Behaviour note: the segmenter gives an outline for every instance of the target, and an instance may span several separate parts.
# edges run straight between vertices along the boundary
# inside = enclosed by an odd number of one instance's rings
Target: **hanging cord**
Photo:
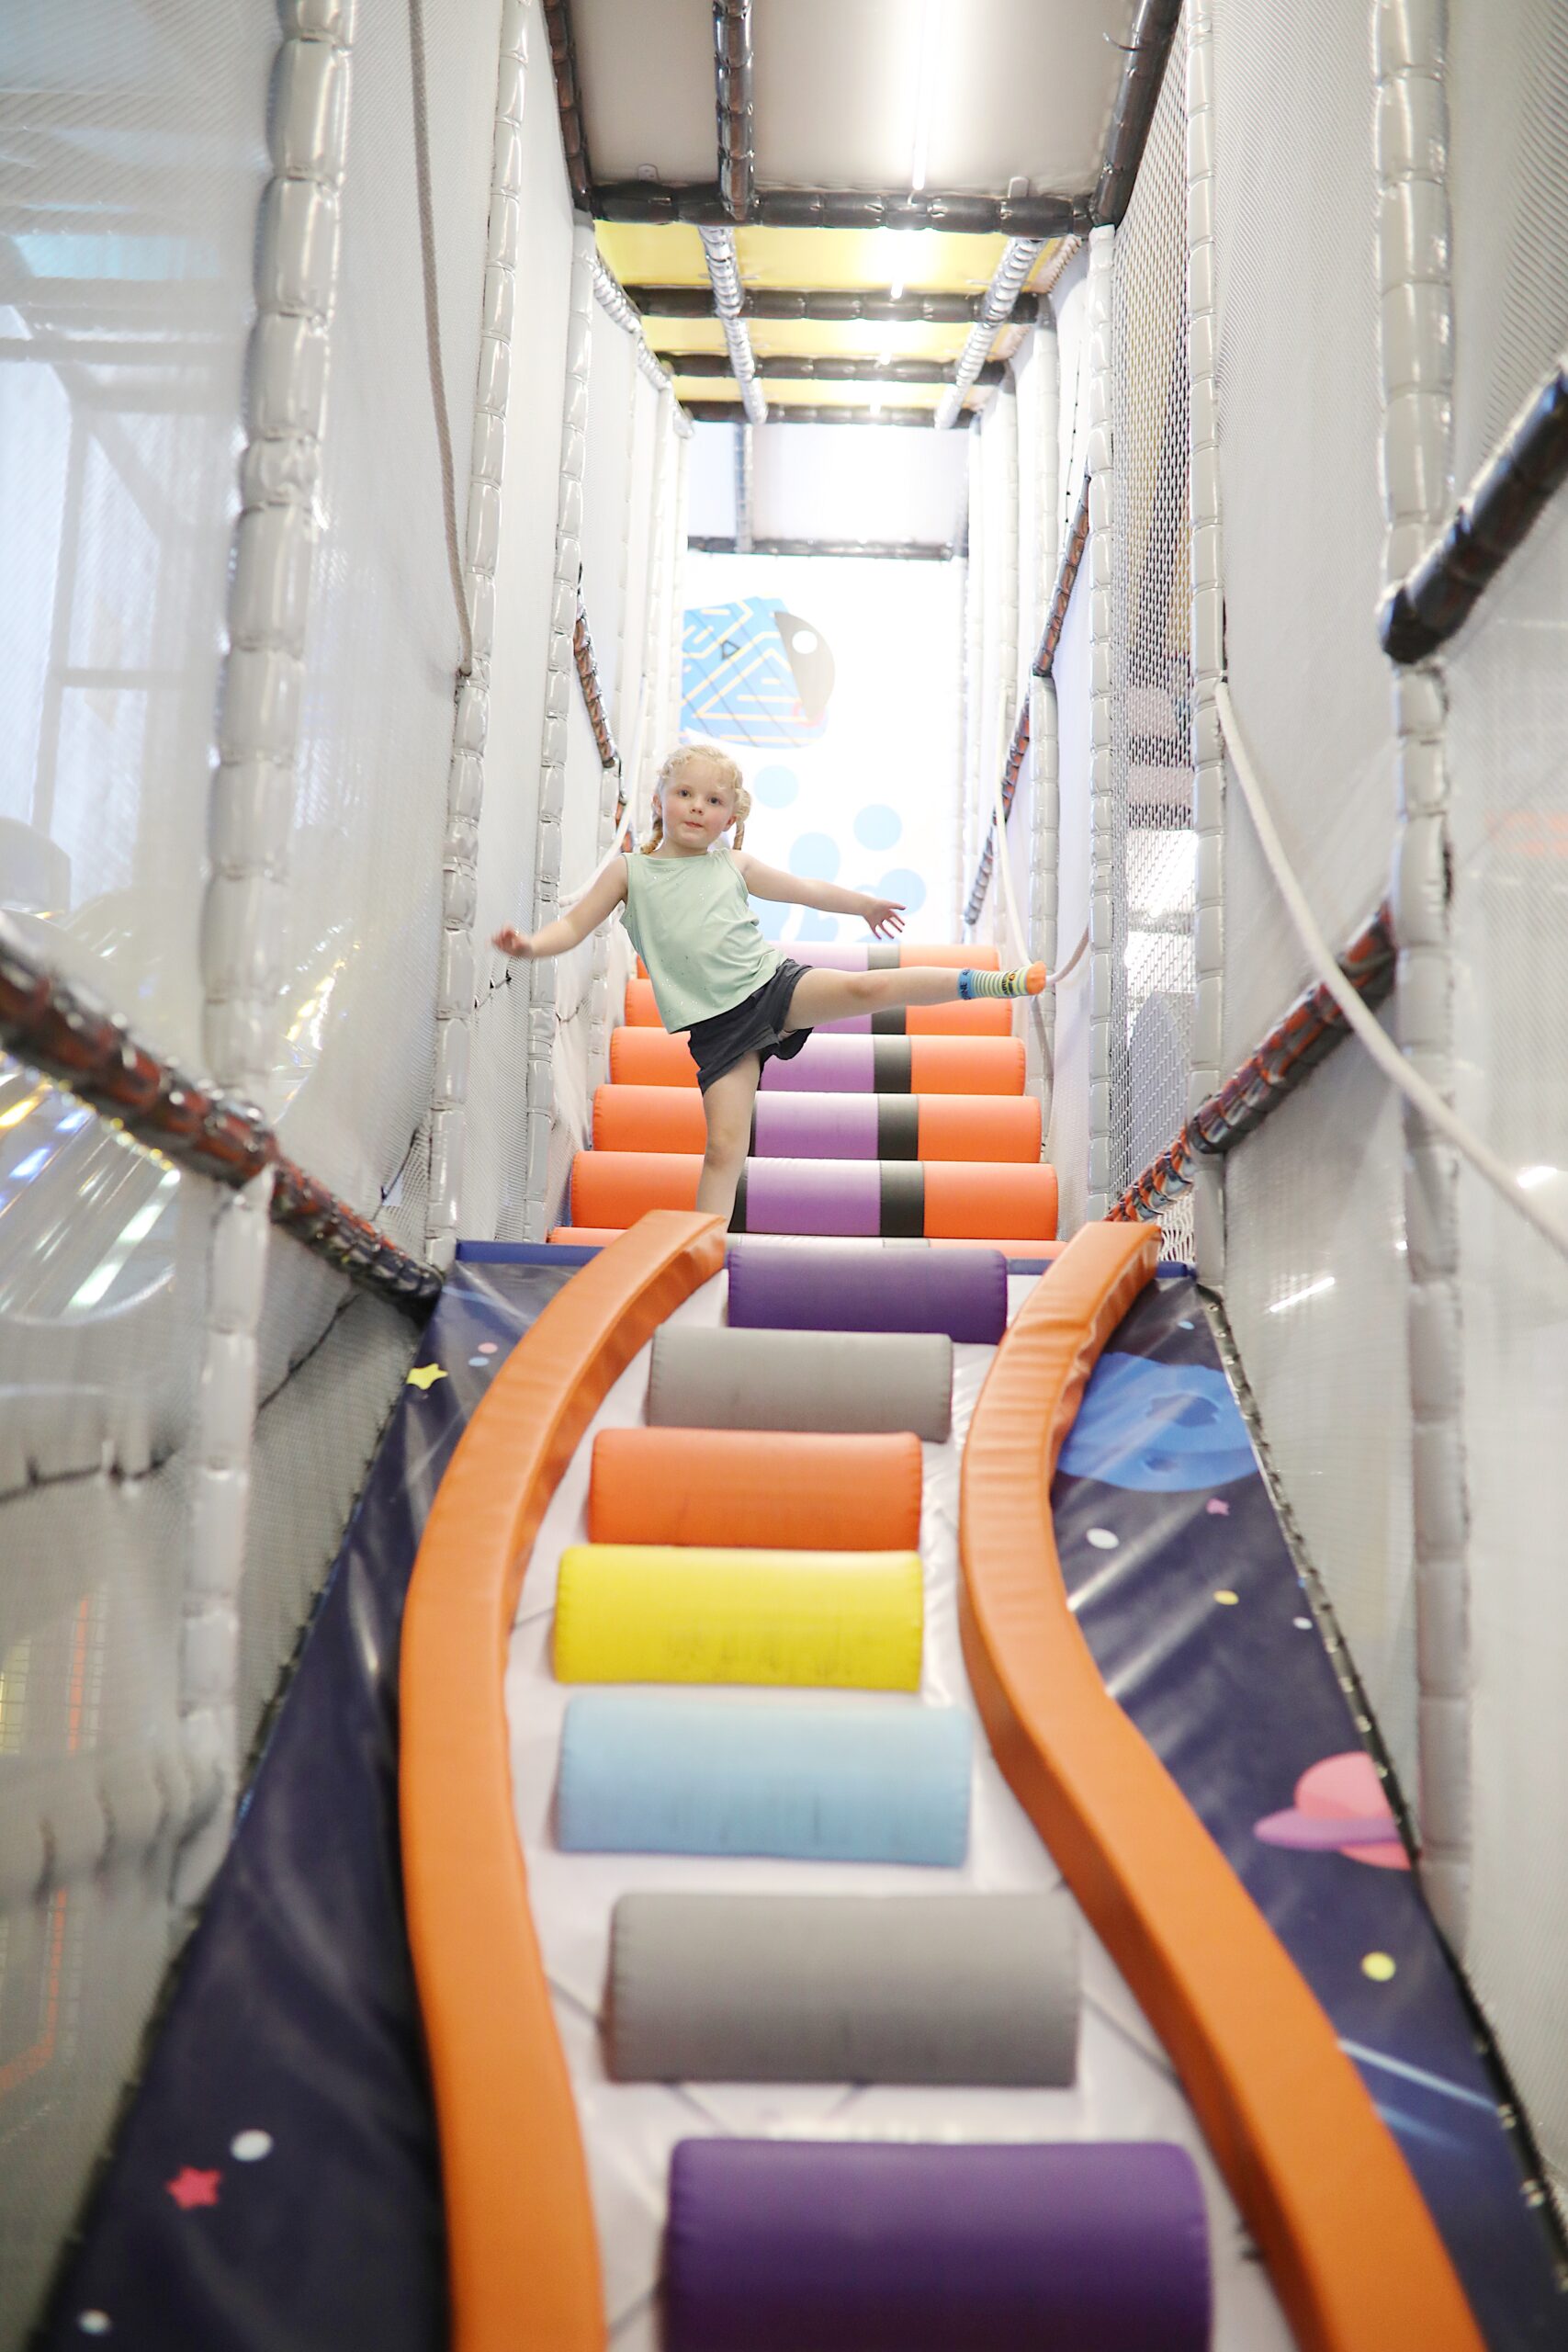
[[[456,508],[455,469],[442,358],[431,175],[423,0],[408,0],[411,50],[415,165],[429,379],[440,460],[447,560],[460,636],[459,676],[466,679],[472,675],[474,658],[472,626],[465,589]]]
[[[993,870],[999,868],[1007,927],[1013,940],[1012,953],[1026,966],[1030,960],[1028,941],[1018,913],[1006,830],[1008,814],[1004,804],[1003,770],[998,769],[994,792],[993,819],[996,853]],[[1043,994],[1025,1000],[1036,1029],[1043,1080],[1054,1094],[1055,1059],[1051,1037],[1045,1022]],[[1089,946],[1088,926],[1066,966],[1047,975],[1046,986],[1056,990],[1078,963]]]
[[[1306,901],[1283,849],[1261,782],[1243,744],[1228,685],[1223,679],[1216,688],[1217,707],[1225,743],[1270,874],[1317,975],[1374,1062],[1419,1114],[1559,1253],[1568,1258],[1568,1227],[1519,1183],[1511,1170],[1410,1064],[1344,976]]]

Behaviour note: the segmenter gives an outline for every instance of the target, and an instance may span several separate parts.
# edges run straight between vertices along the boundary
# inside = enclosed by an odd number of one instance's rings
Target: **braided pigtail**
[[[658,847],[663,837],[663,820],[660,798],[655,797],[651,830],[639,845],[644,854],[651,854]]]
[[[751,812],[751,796],[743,785],[737,783],[734,792],[735,818],[732,847],[737,853],[742,848],[746,824]]]

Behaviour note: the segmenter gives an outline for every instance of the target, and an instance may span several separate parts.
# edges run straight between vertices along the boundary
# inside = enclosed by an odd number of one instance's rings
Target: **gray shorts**
[[[688,1034],[690,1048],[697,1067],[699,1086],[704,1091],[750,1054],[756,1053],[763,1063],[773,1056],[788,1059],[799,1052],[811,1032],[804,1028],[784,1036],[795,988],[808,968],[785,957],[772,975],[739,1004],[693,1025]]]

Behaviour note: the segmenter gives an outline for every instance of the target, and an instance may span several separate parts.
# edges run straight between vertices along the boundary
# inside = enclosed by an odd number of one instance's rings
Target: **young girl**
[[[771,869],[740,848],[750,803],[736,763],[717,745],[687,739],[666,758],[657,775],[652,831],[638,852],[615,857],[570,911],[530,936],[507,926],[492,943],[511,957],[552,957],[574,948],[625,903],[626,929],[647,968],[665,1028],[687,1033],[703,1094],[707,1141],[695,1206],[728,1219],[750,1139],[752,1110],[764,1060],[797,1054],[814,1024],[901,1006],[927,1006],[974,996],[1016,996],[1041,991],[1044,966],[1004,973],[912,967],[859,974],[805,967],[767,944],[747,896],[863,917],[875,936],[897,934],[904,926],[898,903]],[[733,849],[721,840],[734,827]]]

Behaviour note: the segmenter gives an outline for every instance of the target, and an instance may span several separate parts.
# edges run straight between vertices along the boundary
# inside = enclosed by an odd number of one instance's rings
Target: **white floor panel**
[[[1206,2187],[1214,2260],[1216,2352],[1287,2352],[1292,2339],[1164,2053],[1125,1983],[1082,1923],[1082,2015],[1078,2080],[1056,2091],[904,2086],[615,2084],[605,2077],[599,2027],[614,1901],[630,1889],[949,1894],[1031,1890],[1057,1883],[1059,1875],[977,1734],[969,1856],[962,1870],[629,1855],[564,1855],[553,1844],[552,1808],[561,1721],[571,1692],[552,1677],[550,1634],[558,1560],[566,1545],[584,1540],[591,1435],[600,1428],[641,1423],[650,1351],[643,1351],[614,1386],[549,1506],[525,1579],[506,1674],[515,1804],[535,1917],[574,2083],[592,2185],[615,2352],[659,2352],[657,2298],[669,2156],[679,2139],[713,2134],[955,2141],[1154,2138],[1179,2142],[1192,2152]],[[973,1711],[958,1634],[956,1522],[961,1448],[993,1351],[962,1344],[955,1349],[953,1437],[945,1446],[926,1445],[922,1552],[927,1574],[924,1670],[920,1697],[887,1696],[886,1706],[951,1703]],[[725,1285],[721,1276],[687,1301],[671,1320],[712,1326],[723,1321]],[[819,1693],[769,1690],[766,1705],[816,1704]],[[1010,1280],[1013,1310],[1038,1277]]]

